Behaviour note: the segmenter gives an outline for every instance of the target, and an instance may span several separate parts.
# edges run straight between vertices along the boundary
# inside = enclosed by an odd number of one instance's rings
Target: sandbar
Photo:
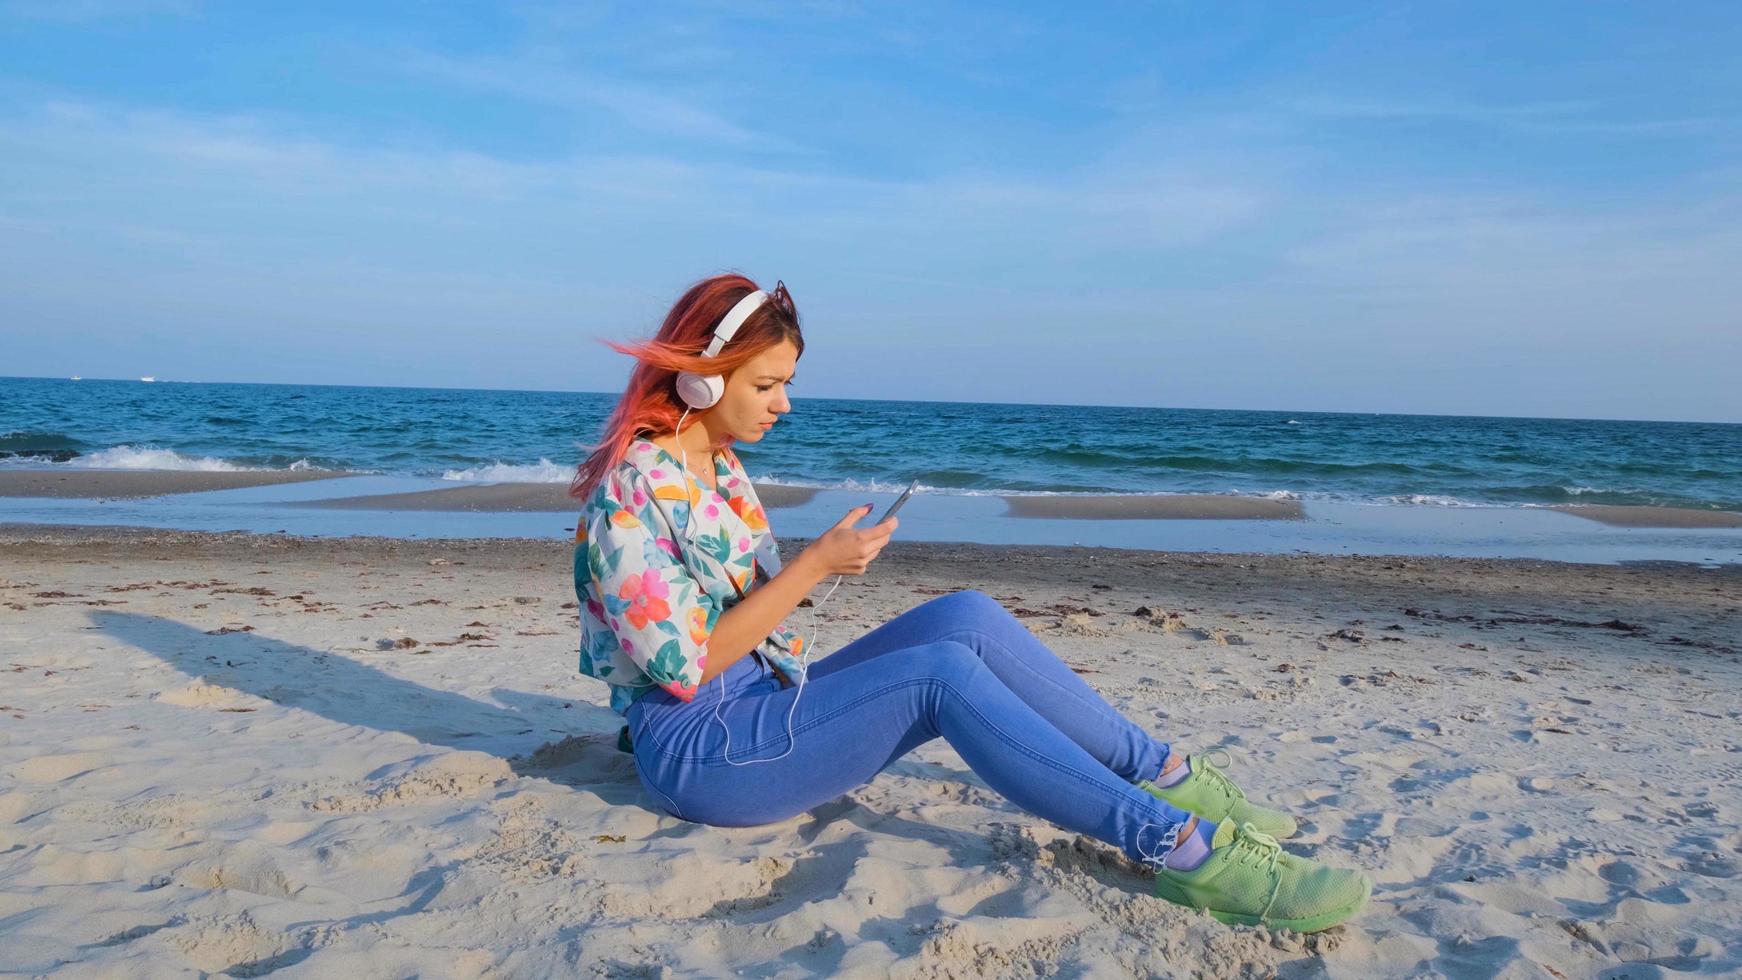
[[[580,503],[569,496],[567,484],[537,483],[499,483],[409,492],[358,496],[299,502],[290,506],[326,509],[509,513],[524,512],[571,512],[580,510]],[[758,498],[768,510],[800,506],[815,496],[815,489],[780,485],[755,485]]]
[[[1731,528],[1742,527],[1742,512],[1647,506],[1591,505],[1553,505],[1550,509],[1615,527],[1680,529]]]
[[[350,472],[313,470],[221,471],[119,470],[72,470],[0,470],[0,497],[135,499],[169,495],[303,482],[353,476]]]

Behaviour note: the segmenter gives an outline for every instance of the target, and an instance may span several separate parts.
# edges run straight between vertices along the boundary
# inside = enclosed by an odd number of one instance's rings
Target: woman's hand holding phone
[[[849,511],[839,522],[813,542],[800,557],[812,556],[820,569],[819,575],[861,575],[867,570],[869,563],[877,557],[899,524],[896,514],[919,487],[918,481],[914,479],[875,526],[863,529],[852,526],[872,512],[873,504],[866,504]]]
[[[852,526],[872,513],[873,504],[865,504],[850,511],[835,525],[808,546],[802,554],[813,555],[823,575],[862,575],[888,542],[891,535],[899,524],[899,520],[893,516],[879,524],[863,529]]]

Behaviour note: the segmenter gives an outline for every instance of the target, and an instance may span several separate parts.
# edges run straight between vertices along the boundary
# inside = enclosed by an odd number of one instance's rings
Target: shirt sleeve
[[[715,617],[697,582],[681,562],[675,536],[645,486],[610,476],[589,514],[587,529],[588,570],[622,654],[659,686],[686,702],[693,699],[701,682],[706,656],[706,645]]]

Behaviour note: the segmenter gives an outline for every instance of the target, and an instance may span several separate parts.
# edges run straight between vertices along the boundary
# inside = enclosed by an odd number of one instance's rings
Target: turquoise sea
[[[946,494],[1077,493],[1226,493],[1409,506],[1599,503],[1742,510],[1742,425],[1731,424],[842,400],[797,398],[792,413],[759,445],[744,447],[740,455],[758,480],[828,488],[883,490],[917,479],[928,492]],[[613,394],[0,378],[0,466],[189,469],[314,467],[466,481],[564,482],[614,402]]]
[[[1619,528],[1548,509],[1561,503],[1657,506],[1698,511],[1742,511],[1742,425],[1729,424],[798,399],[792,412],[760,444],[740,446],[740,455],[757,481],[817,488],[809,503],[775,509],[770,518],[782,538],[814,536],[859,503],[887,499],[915,478],[924,490],[902,511],[901,539],[1005,544],[1090,545],[1187,551],[1491,556],[1603,562],[1674,560],[1735,567],[1742,564],[1742,528]],[[365,476],[132,500],[0,498],[0,523],[111,525],[413,537],[568,536],[575,522],[566,498],[553,497],[566,512],[342,509],[327,502],[339,498],[505,483],[565,483],[616,398],[603,393],[0,379],[0,469],[310,469],[358,472]],[[1014,495],[1215,493],[1298,501],[1301,520],[1080,520],[1016,518],[1004,499]]]

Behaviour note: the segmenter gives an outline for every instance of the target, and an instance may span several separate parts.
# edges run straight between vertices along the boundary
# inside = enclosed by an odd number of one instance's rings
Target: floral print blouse
[[[684,470],[678,459],[647,439],[635,439],[621,463],[603,479],[586,503],[577,525],[574,577],[583,626],[578,669],[611,685],[611,708],[621,713],[656,685],[687,702],[696,696],[706,662],[708,638],[721,613],[781,569],[778,548],[752,484],[734,453],[729,448],[713,455],[718,489],[712,491]],[[804,638],[780,624],[755,650],[789,678],[798,677]]]

